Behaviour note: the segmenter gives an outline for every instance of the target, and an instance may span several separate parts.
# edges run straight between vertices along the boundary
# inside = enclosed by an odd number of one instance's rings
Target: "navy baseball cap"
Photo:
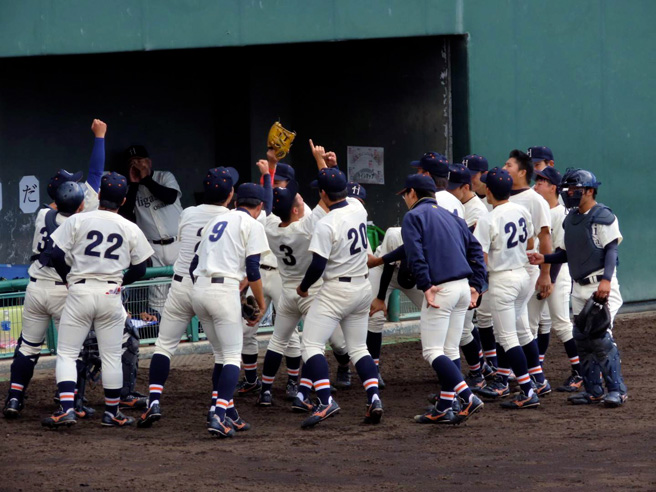
[[[528,156],[532,159],[533,162],[538,162],[544,160],[553,160],[553,154],[550,148],[543,146],[538,146],[534,147],[529,147],[527,151]]]
[[[101,179],[100,192],[100,198],[114,203],[120,205],[127,193],[128,187],[126,178],[122,175],[115,172],[110,172],[103,175]]]
[[[284,163],[277,163],[274,176],[274,180],[285,181],[290,181],[295,179],[295,172],[292,166]]]
[[[243,183],[238,187],[237,192],[237,200],[248,198],[253,198],[259,200],[263,202],[265,195],[264,188],[260,185],[252,183]]]
[[[54,176],[50,178],[49,183],[47,187],[47,192],[51,199],[55,200],[56,192],[57,188],[63,183],[71,181],[75,182],[79,182],[83,175],[83,172],[70,173],[64,169],[60,169]]]
[[[508,195],[512,189],[513,184],[513,180],[509,173],[504,169],[495,167],[486,174],[481,176],[481,181],[485,183],[486,185],[494,194],[502,196]]]
[[[546,180],[551,184],[558,186],[560,186],[562,179],[561,175],[554,167],[548,166],[543,169],[544,170],[539,171],[535,171],[536,176],[542,178]]]
[[[469,171],[467,167],[462,164],[453,164],[449,166],[448,179],[448,183],[447,190],[453,190],[459,188],[466,184],[471,184],[471,176]]]
[[[364,201],[366,200],[367,194],[365,188],[357,182],[349,182],[347,185],[348,196],[354,198]]]
[[[328,192],[339,192],[344,190],[347,186],[347,180],[345,174],[338,169],[334,168],[324,168],[320,170],[317,180],[317,185],[319,189]]]
[[[132,158],[149,158],[148,152],[144,146],[140,145],[132,145],[125,150],[126,157],[126,161]]]
[[[239,179],[239,175],[235,168],[229,167],[218,167],[208,170],[206,177],[203,181],[205,197],[206,201],[211,203],[216,202],[223,202],[228,196]]]
[[[425,153],[419,161],[412,161],[411,166],[420,168],[438,177],[446,178],[448,175],[448,168],[449,164],[447,158],[438,152],[431,151]]]
[[[469,170],[470,174],[475,174],[479,172],[484,173],[488,171],[488,162],[486,158],[482,156],[473,154],[465,156],[462,160],[462,164]]]
[[[280,217],[284,217],[288,216],[298,193],[298,183],[293,180],[289,181],[286,188],[277,187],[273,189],[273,202],[272,213]]]
[[[419,174],[413,174],[407,176],[404,188],[395,194],[399,195],[404,194],[407,190],[411,189],[420,190],[426,190],[436,192],[437,190],[434,180],[430,176]]]

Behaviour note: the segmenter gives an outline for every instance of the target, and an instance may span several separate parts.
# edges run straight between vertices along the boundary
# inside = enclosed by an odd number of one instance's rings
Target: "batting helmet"
[[[75,213],[84,200],[84,189],[79,183],[72,181],[68,181],[59,185],[55,192],[55,203],[59,212],[65,215],[70,215]]]

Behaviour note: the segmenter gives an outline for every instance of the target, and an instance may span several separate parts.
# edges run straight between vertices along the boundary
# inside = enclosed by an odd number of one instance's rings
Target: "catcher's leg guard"
[[[621,363],[620,354],[616,344],[609,333],[607,331],[603,338],[593,340],[595,352],[595,357],[599,364],[608,392],[616,391],[623,395],[627,393],[627,389],[624,383],[621,371]]]
[[[121,390],[121,398],[124,398],[133,393],[135,389],[138,368],[139,346],[139,340],[131,334],[127,339],[123,344],[122,364],[123,380],[123,386]]]
[[[601,369],[595,357],[594,348],[590,339],[575,340],[581,363],[582,375],[583,381],[586,393],[595,397],[601,397],[604,393],[601,376]]]

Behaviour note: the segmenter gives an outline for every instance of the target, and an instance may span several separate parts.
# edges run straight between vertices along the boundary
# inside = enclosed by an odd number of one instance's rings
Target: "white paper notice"
[[[347,146],[347,158],[348,176],[349,180],[362,184],[384,184],[384,148],[376,147]]]
[[[23,213],[33,213],[39,208],[40,202],[39,180],[34,176],[24,176],[19,183],[19,206]]]

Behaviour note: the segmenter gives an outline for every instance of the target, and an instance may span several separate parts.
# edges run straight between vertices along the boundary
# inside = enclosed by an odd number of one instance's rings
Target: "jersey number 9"
[[[217,242],[221,237],[227,225],[227,221],[223,221],[216,223],[212,229],[212,231],[208,238],[210,242]]]

